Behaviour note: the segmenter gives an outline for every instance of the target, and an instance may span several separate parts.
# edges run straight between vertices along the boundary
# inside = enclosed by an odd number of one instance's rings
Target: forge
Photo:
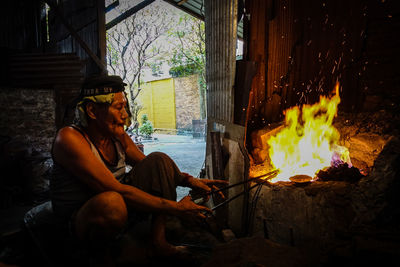
[[[262,186],[259,191],[251,191],[252,207],[253,231],[260,231],[271,240],[289,245],[300,246],[310,246],[327,249],[333,245],[355,235],[367,236],[377,238],[392,235],[397,232],[397,215],[399,211],[397,204],[398,198],[394,192],[399,189],[398,175],[399,147],[399,140],[395,132],[388,132],[384,122],[393,119],[390,115],[382,111],[371,115],[366,119],[365,114],[357,114],[339,113],[332,126],[337,129],[340,137],[334,147],[338,145],[345,148],[347,163],[337,158],[337,154],[333,153],[329,154],[332,159],[328,166],[321,169],[317,168],[312,175],[306,175],[300,171],[297,175],[277,177]],[[272,128],[266,128],[252,132],[253,151],[251,155],[252,160],[249,172],[249,177],[259,175],[273,168],[269,155],[268,140],[282,131],[283,125]],[[294,144],[296,140],[290,139],[286,141],[288,151]],[[301,149],[311,150],[313,146],[309,145]]]

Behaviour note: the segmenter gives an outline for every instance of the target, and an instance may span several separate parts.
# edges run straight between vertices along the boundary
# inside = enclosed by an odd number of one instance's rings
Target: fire
[[[269,146],[269,155],[271,164],[274,168],[279,170],[279,174],[270,182],[285,181],[289,181],[289,178],[296,175],[306,175],[313,177],[320,170],[330,166],[334,161],[339,160],[346,162],[351,166],[349,154],[347,148],[338,145],[340,135],[338,131],[332,124],[333,120],[337,113],[337,107],[340,102],[339,91],[339,82],[335,87],[335,95],[330,98],[321,95],[319,102],[313,105],[303,105],[301,110],[296,106],[285,111],[285,127],[275,136],[271,137],[267,142]]]

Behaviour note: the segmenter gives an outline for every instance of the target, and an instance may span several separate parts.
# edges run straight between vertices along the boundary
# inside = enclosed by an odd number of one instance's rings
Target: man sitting
[[[124,93],[124,84],[121,78],[116,76],[97,76],[89,79],[85,82],[77,108],[79,115],[79,124],[65,127],[59,130],[53,143],[52,154],[55,165],[54,174],[50,183],[52,205],[55,214],[70,223],[72,231],[80,240],[91,246],[98,244],[103,244],[112,239],[125,227],[129,214],[137,212],[152,213],[152,242],[155,252],[160,255],[172,255],[179,252],[183,248],[170,245],[165,238],[165,215],[172,215],[188,219],[203,219],[210,210],[204,206],[196,205],[188,196],[176,203],[176,186],[185,186],[208,193],[215,184],[226,182],[217,180],[197,179],[180,171],[176,165],[167,155],[160,152],[155,152],[145,156],[137,147],[124,130],[124,126],[128,116],[125,108],[127,104]],[[130,173],[126,174],[126,163],[133,167]]]

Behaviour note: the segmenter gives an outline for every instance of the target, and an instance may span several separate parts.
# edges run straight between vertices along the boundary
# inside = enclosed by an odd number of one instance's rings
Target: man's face
[[[99,117],[101,123],[101,127],[103,131],[104,130],[106,134],[113,136],[119,136],[124,133],[124,129],[125,121],[128,116],[127,112],[125,108],[127,103],[123,92],[115,93],[114,98],[112,104],[108,108],[103,111]]]

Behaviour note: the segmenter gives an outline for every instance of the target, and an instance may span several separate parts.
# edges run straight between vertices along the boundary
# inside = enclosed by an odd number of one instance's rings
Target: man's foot
[[[170,244],[165,242],[161,243],[163,244],[159,243],[153,245],[156,256],[167,257],[173,256],[172,257],[176,256],[180,257],[178,256],[186,254],[189,252],[186,246],[174,246]]]

